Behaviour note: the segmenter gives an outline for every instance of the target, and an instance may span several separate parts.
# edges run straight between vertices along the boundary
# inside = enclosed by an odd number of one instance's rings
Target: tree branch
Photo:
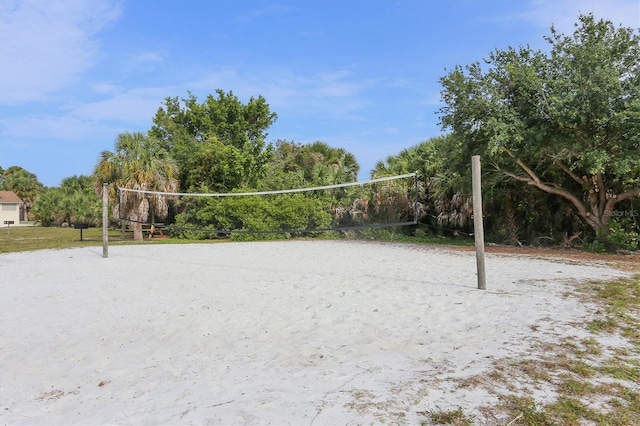
[[[584,178],[584,179],[580,177],[577,175],[564,164],[561,160],[555,159],[554,158],[554,163],[557,165],[564,171],[573,179],[578,183],[581,185],[586,186],[589,184],[588,179]]]
[[[620,194],[616,196],[615,195],[606,202],[605,211],[612,211],[613,206],[619,202],[635,197],[640,197],[640,188],[634,188]]]
[[[603,224],[606,225],[608,224],[612,216],[613,207],[618,203],[627,199],[635,197],[640,197],[640,188],[634,188],[617,195],[615,195],[609,199],[606,203],[604,207],[603,214]]]
[[[511,151],[506,148],[503,149],[513,158],[518,165],[529,177],[520,176],[512,173],[501,170],[504,173],[511,177],[529,184],[545,192],[561,196],[569,201],[575,206],[579,213],[587,222],[591,226],[596,229],[600,218],[592,218],[585,206],[575,195],[563,188],[542,182],[535,172],[531,169],[520,159],[516,157]]]
[[[589,221],[589,217],[590,215],[582,202],[573,194],[563,188],[543,183],[525,164],[518,160],[519,161],[518,165],[534,176],[528,177],[520,176],[503,170],[499,170],[508,176],[536,187],[545,192],[561,196],[571,202],[577,209],[580,215]]]

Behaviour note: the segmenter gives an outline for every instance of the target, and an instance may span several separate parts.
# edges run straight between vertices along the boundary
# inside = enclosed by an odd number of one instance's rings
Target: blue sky
[[[0,167],[18,165],[35,174],[45,186],[58,186],[65,177],[91,174],[102,150],[112,150],[119,133],[150,130],[153,116],[165,97],[186,97],[189,90],[201,100],[217,89],[233,92],[244,102],[261,94],[279,118],[269,130],[268,143],[282,138],[302,143],[320,141],[353,152],[361,167],[360,179],[367,179],[376,162],[442,133],[437,113],[441,106],[439,78],[454,67],[482,60],[494,49],[527,44],[536,48],[547,48],[543,39],[551,25],[570,35],[581,11],[626,26],[640,28],[640,1],[636,0],[419,0],[83,0],[0,0]]]

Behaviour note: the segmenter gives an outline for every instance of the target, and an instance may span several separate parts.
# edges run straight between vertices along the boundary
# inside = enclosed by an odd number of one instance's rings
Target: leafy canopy
[[[168,97],[156,113],[150,135],[160,140],[164,147],[176,160],[181,173],[180,178],[181,188],[185,189],[221,191],[225,192],[243,186],[255,186],[257,180],[263,175],[264,167],[271,155],[271,151],[265,140],[267,136],[267,130],[278,117],[271,111],[264,97],[252,98],[245,105],[230,91],[226,93],[218,88],[215,96],[209,95],[201,104],[191,92],[185,99]]]
[[[440,80],[443,86],[442,96],[446,104],[441,110],[441,125],[468,139],[468,154],[487,154],[500,166],[515,172],[520,172],[511,159],[511,155],[531,165],[535,170],[561,163],[580,175],[606,174],[619,192],[638,184],[640,177],[640,107],[640,36],[630,28],[615,28],[610,21],[596,21],[592,15],[582,15],[573,36],[562,35],[553,28],[547,40],[551,48],[548,53],[526,47],[495,50],[483,64],[475,63],[464,68],[458,67]]]
[[[493,51],[484,64],[474,63],[463,68],[459,66],[441,78],[443,99],[446,105],[440,110],[442,126],[464,141],[462,156],[481,155],[505,175],[533,186],[548,193],[560,196],[571,203],[581,217],[599,234],[609,233],[607,226],[616,203],[640,196],[640,36],[635,29],[616,27],[609,21],[596,21],[592,15],[581,15],[572,36],[561,35],[552,27],[550,36],[546,37],[551,49],[547,52],[524,47]]]

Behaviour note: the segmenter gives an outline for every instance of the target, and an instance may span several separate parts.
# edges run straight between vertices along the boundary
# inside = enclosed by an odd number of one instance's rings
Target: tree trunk
[[[510,192],[507,192],[505,202],[505,228],[507,236],[511,245],[517,245],[522,246],[519,240],[518,235],[518,227],[516,218],[516,214],[512,204],[512,197]]]
[[[140,223],[133,223],[132,225],[133,231],[134,241],[143,241],[143,237],[142,224]]]

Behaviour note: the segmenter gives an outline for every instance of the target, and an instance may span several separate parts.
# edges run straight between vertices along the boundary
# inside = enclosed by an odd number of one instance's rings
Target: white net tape
[[[152,191],[146,190],[124,188],[118,187],[118,191],[124,191],[138,193],[171,196],[209,197],[230,197],[270,195],[294,193],[314,191],[333,189],[346,187],[370,185],[374,183],[396,180],[405,178],[416,177],[417,173],[410,173],[406,174],[379,178],[368,180],[323,186],[269,191],[243,192],[215,193],[191,193],[169,192]]]

